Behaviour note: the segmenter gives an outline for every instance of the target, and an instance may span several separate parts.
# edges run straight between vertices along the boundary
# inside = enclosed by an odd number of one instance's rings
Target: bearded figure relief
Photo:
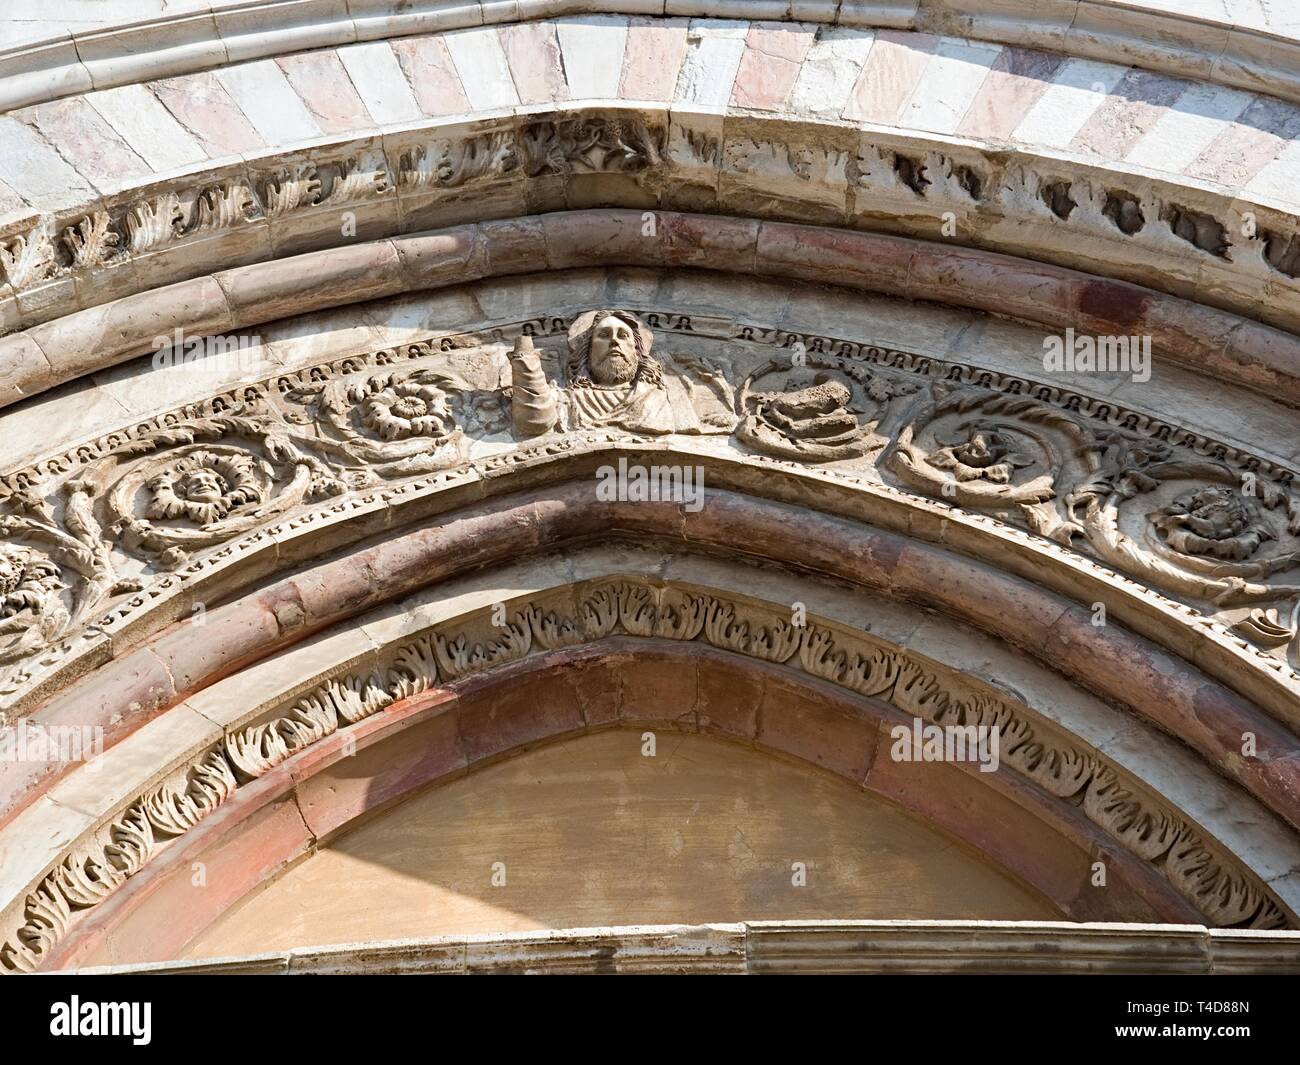
[[[187,519],[202,527],[224,519],[242,507],[262,502],[266,493],[258,474],[256,462],[252,456],[200,450],[191,453],[148,481],[151,497],[145,508],[146,517],[157,519]]]
[[[731,433],[737,419],[731,409],[731,391],[722,374],[703,359],[675,355],[667,367],[650,353],[653,337],[649,328],[629,312],[602,310],[581,314],[569,329],[564,389],[558,389],[548,381],[530,336],[521,336],[510,356],[512,375],[512,415],[517,433],[529,437],[558,429],[619,429],[634,433],[657,434],[677,433],[698,434]]]
[[[57,564],[36,550],[18,545],[0,544],[0,662],[10,661],[55,637],[67,619],[67,611],[59,594],[65,587]]]

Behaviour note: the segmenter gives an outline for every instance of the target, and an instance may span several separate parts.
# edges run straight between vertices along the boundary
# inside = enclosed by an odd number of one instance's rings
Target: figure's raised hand
[[[540,356],[534,347],[532,337],[527,335],[521,335],[516,340],[513,348],[509,353],[509,357],[513,374],[517,380],[522,374],[527,377],[531,377],[541,372]]]
[[[531,336],[520,335],[509,355],[512,377],[512,416],[516,431],[524,435],[538,435],[548,431],[557,423],[557,401],[555,391],[546,379],[539,353],[535,350]]]

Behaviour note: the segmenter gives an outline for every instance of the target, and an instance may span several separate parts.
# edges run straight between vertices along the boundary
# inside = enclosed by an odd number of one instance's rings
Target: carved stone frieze
[[[638,117],[623,118],[570,119],[529,123],[522,128],[519,137],[519,153],[525,173],[530,177],[553,173],[634,173],[662,163],[662,138]]]
[[[234,794],[241,784],[260,778],[297,753],[412,696],[541,652],[593,642],[618,634],[686,642],[698,640],[728,652],[786,666],[938,725],[981,726],[1000,730],[1002,763],[1053,797],[1075,807],[1111,838],[1150,864],[1215,927],[1290,928],[1295,923],[1269,890],[1197,829],[1096,752],[1085,749],[1027,708],[946,667],[870,636],[814,619],[795,625],[787,609],[675,584],[658,587],[620,578],[605,578],[580,587],[576,605],[566,589],[536,595],[495,625],[488,612],[446,622],[378,654],[372,663],[322,680],[306,694],[231,732],[217,745],[129,804],[124,812],[67,855],[27,898],[21,924],[0,945],[0,971],[31,972],[66,934],[76,912],[98,905],[149,861],[168,840],[183,835]]]
[[[46,651],[69,634],[86,625],[93,611],[110,595],[138,591],[139,581],[118,576],[107,539],[95,513],[93,489],[85,482],[75,479],[64,482],[53,498],[20,488],[14,490],[0,489],[0,665],[20,662]]]
[[[1253,643],[1270,668],[1295,675],[1300,595],[1300,511],[1290,470],[1116,404],[1021,378],[857,342],[652,310],[598,309],[567,317],[558,315],[361,354],[243,386],[0,475],[0,529],[6,543],[41,553],[54,568],[31,604],[6,610],[0,698],[22,691],[37,657],[47,665],[72,652],[95,614],[109,621],[168,595],[167,571],[186,581],[208,551],[219,561],[244,542],[305,521],[312,507],[363,507],[368,486],[545,461],[592,441],[711,437],[722,447],[796,468],[815,463],[846,483],[902,490],[988,518],[1000,530],[1022,529],[1039,551],[1066,551],[1134,577],[1133,589],[1157,598],[1167,592]],[[491,440],[495,454],[473,459],[475,442]]]
[[[507,132],[498,132],[476,137],[454,140],[439,138],[405,148],[400,156],[398,183],[403,187],[418,189],[455,189],[481,179],[499,178],[514,172],[520,166],[514,138]]]
[[[383,374],[346,381],[314,382],[287,392],[288,399],[304,403],[306,413],[289,413],[289,420],[312,427],[315,446],[362,476],[412,474],[455,466],[468,458],[468,441],[458,421],[457,410],[470,390],[446,375],[430,369],[406,374]],[[488,425],[494,429],[499,421],[489,415]]]
[[[664,210],[691,206],[691,196],[677,202],[672,190],[708,186],[762,214],[792,210],[798,215],[888,220],[889,227],[911,229],[920,204],[928,219],[952,214],[953,236],[971,233],[1015,253],[1020,232],[1068,221],[1074,240],[1096,245],[1132,242],[1142,247],[1134,261],[1140,264],[1156,252],[1175,266],[1190,255],[1232,268],[1239,296],[1262,281],[1288,284],[1300,274],[1294,249],[1300,239],[1293,220],[1257,203],[1189,204],[1184,190],[1094,168],[1004,159],[1001,153],[918,138],[859,133],[750,117],[724,136],[717,116],[659,113],[629,106],[495,118],[452,129],[432,127],[394,137],[391,148],[353,140],[301,150],[250,166],[246,176],[222,171],[117,195],[104,206],[27,219],[0,234],[0,281],[23,291],[265,220],[278,222],[320,208],[361,208],[387,195],[462,198],[464,191],[562,176],[627,175]]]
[[[67,611],[58,593],[64,588],[60,567],[46,555],[36,550],[18,545],[0,544],[0,663],[21,658],[25,653],[50,643],[60,635],[67,621]]]
[[[173,568],[185,561],[193,550],[213,546],[268,522],[304,502],[343,493],[349,484],[320,458],[300,448],[284,430],[284,423],[271,414],[237,408],[228,413],[163,430],[120,448],[96,470],[88,472],[82,483],[103,493],[108,532],[130,552],[146,557],[157,557],[162,567]]]
[[[1129,432],[1096,433],[1089,447],[1090,475],[1071,485],[1063,500],[1068,519],[1053,533],[1066,544],[1080,532],[1099,557],[1164,589],[1227,607],[1277,600],[1296,601],[1300,590],[1300,501],[1289,486],[1270,485],[1250,471],[1238,472],[1219,462],[1208,462]],[[1275,575],[1289,575],[1291,579],[1271,580]]]
[[[931,386],[929,395],[900,433],[889,465],[905,482],[964,506],[995,508],[1024,507],[1028,516],[1034,505],[1055,497],[1057,484],[1069,475],[1068,463],[1089,438],[1085,424],[1051,406],[1029,398],[980,389],[957,388],[941,383]]]
[[[305,209],[325,206],[334,207],[359,203],[389,191],[392,187],[387,161],[381,150],[367,148],[356,155],[316,160],[303,159],[264,175],[258,183],[263,211],[268,218],[281,218]]]

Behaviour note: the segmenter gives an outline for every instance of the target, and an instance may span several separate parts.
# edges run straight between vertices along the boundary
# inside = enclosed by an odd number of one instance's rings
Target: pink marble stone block
[[[815,31],[809,27],[767,23],[758,23],[751,27],[746,38],[746,45],[733,90],[732,105],[764,110],[777,110],[795,85],[803,58],[814,39]]]
[[[938,37],[931,34],[880,31],[851,95],[843,116],[852,120],[894,124],[918,83],[938,43]]]
[[[442,37],[397,38],[391,42],[392,49],[422,111],[431,117],[468,112],[470,107],[461,82]]]
[[[958,135],[997,141],[1008,141],[1016,127],[1047,88],[1064,60],[1063,56],[1021,48],[1007,47],[1002,51],[991,67],[989,75],[977,93],[956,131]]]
[[[1183,172],[1189,176],[1236,186],[1246,184],[1281,151],[1287,142],[1300,136],[1300,107],[1276,99],[1261,96],[1251,104]]]
[[[1101,105],[1075,137],[1071,145],[1073,149],[1091,152],[1114,159],[1123,159],[1133,147],[1179,99],[1191,84],[1184,80],[1132,69],[1124,76],[1105,102]]]
[[[42,104],[15,112],[13,116],[29,124],[67,159],[75,160],[81,173],[92,180],[117,179],[152,173],[149,165],[131,149],[95,109],[83,99],[75,97]]]
[[[672,100],[681,65],[687,50],[687,19],[647,19],[633,18],[629,21],[620,86],[620,96],[625,99],[646,100]]]
[[[521,104],[532,104],[566,100],[570,98],[554,23],[524,23],[499,28],[498,32]]]
[[[291,86],[325,133],[336,133],[367,128],[374,123],[337,54],[331,51],[318,51],[280,58],[276,60]]]
[[[157,82],[152,87],[155,96],[187,130],[199,140],[205,150],[214,158],[266,147],[265,142],[253,127],[237,104],[214,74],[207,72]]]

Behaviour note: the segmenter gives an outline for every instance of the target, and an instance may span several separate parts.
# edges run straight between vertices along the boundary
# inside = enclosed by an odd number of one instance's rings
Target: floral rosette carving
[[[315,433],[310,445],[328,453],[343,466],[361,471],[364,475],[395,476],[436,471],[458,465],[468,459],[469,442],[458,421],[458,412],[482,406],[483,397],[450,375],[425,369],[405,376],[396,374],[374,375],[359,379],[333,381],[294,390],[288,397],[307,406],[305,413],[289,416],[295,423],[309,425]]]
[[[68,620],[68,613],[60,594],[65,587],[59,566],[43,553],[20,545],[0,543],[0,662],[12,661],[56,638]]]
[[[447,409],[446,396],[436,388],[411,382],[402,382],[386,386],[377,393],[362,401],[362,422],[386,441],[423,437],[438,439],[450,437],[456,430],[456,425]]]
[[[1040,532],[1054,524],[1041,504],[1056,497],[1056,483],[1067,471],[1070,457],[1087,438],[1079,426],[1066,415],[1035,400],[978,389],[953,389],[937,384],[921,407],[901,429],[887,462],[890,468],[908,485],[965,507],[991,509],[1020,507],[1028,523]]]
[[[260,450],[251,444],[195,444],[163,451],[136,464],[115,483],[108,494],[109,530],[126,548],[142,555],[157,556],[161,565],[171,569],[185,561],[194,550],[216,545],[277,517],[308,500],[339,493],[347,487],[319,460],[302,452],[271,427],[266,426]]]
[[[1300,566],[1300,505],[1291,494],[1251,474],[1243,475],[1219,463],[1180,458],[1170,447],[1117,430],[1098,437],[1089,448],[1093,473],[1064,498],[1069,520],[1061,527],[1065,540],[1081,532],[1093,549],[1109,562],[1160,587],[1226,608],[1270,600],[1291,601],[1300,595],[1300,583],[1271,582],[1271,578]],[[1260,613],[1260,632],[1266,645],[1277,637]]]

